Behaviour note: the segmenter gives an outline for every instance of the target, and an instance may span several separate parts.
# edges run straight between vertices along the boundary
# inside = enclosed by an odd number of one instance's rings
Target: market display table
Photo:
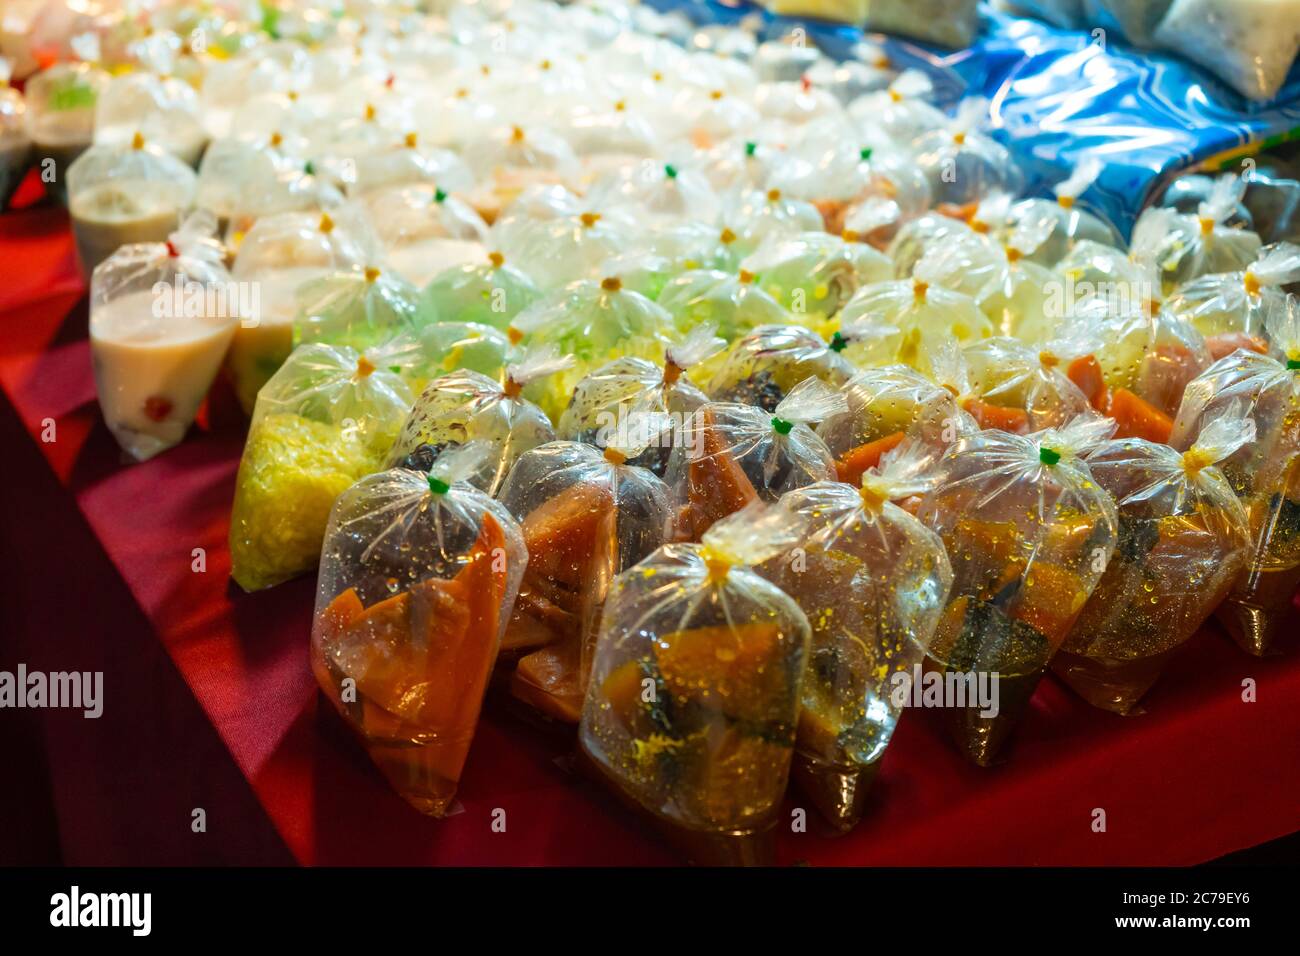
[[[26,712],[45,769],[63,858],[67,863],[299,862],[307,864],[645,864],[674,862],[661,840],[570,767],[571,740],[531,725],[491,698],[465,769],[455,814],[441,821],[424,818],[397,797],[317,690],[307,660],[314,578],[247,595],[228,581],[227,524],[244,427],[229,395],[218,387],[200,424],[182,445],[144,464],[126,464],[98,414],[86,334],[86,298],[63,211],[40,205],[0,217],[0,419],[6,475],[0,557],[6,588],[0,668],[104,671],[104,716],[94,721],[68,711]],[[986,771],[967,764],[949,746],[933,713],[906,713],[881,768],[868,818],[848,837],[828,837],[810,808],[806,833],[782,827],[779,862],[821,865],[1186,864],[1204,861],[1300,830],[1300,654],[1265,660],[1248,658],[1211,625],[1177,655],[1140,716],[1122,718],[1090,708],[1051,676],[1043,681],[1004,765]],[[796,792],[787,799],[787,820],[805,803]],[[1255,701],[1242,700],[1245,680],[1255,681]]]

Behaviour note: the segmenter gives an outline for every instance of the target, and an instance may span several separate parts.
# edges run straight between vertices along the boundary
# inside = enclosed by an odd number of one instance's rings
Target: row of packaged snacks
[[[1216,611],[1248,652],[1275,651],[1300,577],[1300,307],[1286,292],[1300,277],[1300,247],[1265,242],[1241,213],[1248,180],[1227,174],[1142,213],[1130,243],[1088,201],[1102,161],[1085,161],[1047,198],[1020,198],[1022,172],[987,130],[987,103],[938,109],[930,80],[863,49],[850,70],[784,43],[736,55],[683,42],[681,21],[637,7],[529,4],[454,6],[431,18],[379,3],[311,29],[210,23],[238,41],[224,54],[177,52],[203,69],[204,124],[216,123],[196,174],[158,132],[92,145],[67,170],[71,221],[92,274],[90,332],[99,396],[109,427],[129,454],[145,459],[178,443],[222,368],[251,415],[230,521],[232,577],[251,591],[319,570],[312,662],[322,687],[396,788],[417,808],[438,815],[450,805],[489,684],[556,726],[574,725],[588,765],[627,800],[665,824],[697,859],[756,860],[792,773],[836,827],[850,828],[903,707],[905,680],[995,676],[1000,700],[946,708],[958,747],[979,764],[995,760],[1048,668],[1101,708],[1130,712],[1175,650]],[[184,194],[156,224],[147,203]]]

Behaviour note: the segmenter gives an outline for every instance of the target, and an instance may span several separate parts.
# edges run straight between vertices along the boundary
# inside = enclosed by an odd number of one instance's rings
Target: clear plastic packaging
[[[657,303],[671,314],[678,329],[684,333],[701,324],[712,324],[727,341],[738,339],[761,326],[790,324],[794,318],[778,302],[756,284],[754,274],[742,269],[738,274],[711,270],[687,271],[667,282],[657,298]]]
[[[842,387],[848,409],[822,421],[815,429],[835,458],[838,480],[853,485],[860,484],[863,474],[879,465],[884,457],[906,441],[930,450],[938,458],[961,436],[979,429],[958,402],[958,396],[969,390],[964,378],[961,386],[950,389],[946,381],[934,382],[907,366],[893,365],[860,371]]]
[[[712,363],[716,368],[704,389],[714,401],[748,404],[772,413],[794,388],[809,377],[815,377],[833,387],[840,387],[854,375],[856,369],[844,357],[813,332],[799,326],[763,326],[733,344]]]
[[[1091,354],[1085,345],[1070,351],[1066,343],[1051,343],[1043,348],[1027,345],[1015,339],[993,336],[965,347],[962,356],[968,367],[970,391],[962,396],[962,406],[982,429],[998,429],[1023,435],[1051,428],[1058,429],[1091,410],[1088,398],[1064,372],[1076,352]]]
[[[948,708],[947,718],[957,747],[976,764],[991,765],[1026,710],[1036,685],[1098,583],[1117,542],[1117,517],[1114,503],[1092,476],[1082,458],[1109,435],[1114,426],[1104,418],[1079,418],[1064,429],[1025,436],[990,430],[961,438],[944,457],[942,482],[922,502],[917,517],[941,536],[955,574],[951,597],[929,649],[926,668],[965,681],[967,705]]]
[[[312,280],[340,271],[362,268],[377,257],[377,240],[359,211],[346,207],[326,212],[288,212],[261,217],[241,242],[232,270],[236,279],[256,291],[258,304],[251,322],[241,323],[231,347],[227,366],[239,403],[250,415],[259,390],[287,358],[293,347],[293,324],[300,307],[299,290]]]
[[[791,765],[810,638],[809,622],[793,600],[752,569],[792,547],[803,531],[803,518],[792,511],[758,507],[716,525],[701,544],[669,544],[615,579],[606,604],[578,736],[583,757],[630,806],[651,816],[693,861],[706,864],[771,862],[771,838]]]
[[[895,502],[928,492],[934,485],[933,455],[921,445],[904,444],[885,458],[880,467],[861,476],[859,486],[835,482],[817,483],[788,493],[780,507],[804,516],[809,525],[792,549],[762,565],[759,570],[799,604],[811,626],[811,643],[796,741],[793,776],[828,821],[843,833],[860,820],[873,777],[902,712],[895,689],[921,664],[948,598],[953,576],[941,539]]]
[[[863,243],[850,242],[823,232],[811,232],[771,242],[742,260],[741,267],[756,276],[758,285],[797,317],[798,321],[815,328],[836,317],[842,308],[861,287],[893,277],[893,265],[883,254]]]
[[[558,357],[553,350],[533,350],[520,361],[507,367],[503,382],[461,368],[431,381],[417,399],[388,455],[388,467],[404,466],[427,470],[445,450],[480,438],[490,446],[491,454],[479,461],[480,469],[465,478],[491,495],[497,493],[519,455],[556,437],[550,421],[542,410],[522,397],[523,389],[530,383],[570,367],[572,359]]]
[[[644,451],[644,442],[663,430],[667,420],[634,422],[631,430],[601,450],[585,443],[556,441],[525,452],[514,465],[498,500],[519,519],[530,560],[514,615],[506,631],[503,649],[518,657],[511,679],[512,694],[551,718],[577,725],[605,601],[613,578],[645,558],[668,541],[672,520],[671,498],[664,482],[646,469],[628,463]]]
[[[476,465],[462,460],[474,450],[468,447],[427,474],[400,468],[366,477],[345,490],[332,510],[321,558],[312,641],[312,668],[323,692],[363,740],[372,759],[401,796],[422,813],[440,817],[449,811],[466,758],[505,626],[511,614],[528,558],[518,525],[504,507],[460,478]]]
[[[1239,93],[1251,100],[1262,101],[1273,99],[1281,89],[1300,49],[1300,6],[1291,3],[1245,2],[1238,0],[1174,0],[1155,30],[1155,40],[1162,46],[1173,50],[1214,73]]]
[[[544,290],[549,291],[579,280],[598,277],[603,263],[627,249],[637,228],[637,222],[616,210],[612,212],[584,210],[543,218],[512,216],[494,226],[492,238],[496,248],[512,263],[537,280]]]
[[[89,327],[92,360],[100,406],[110,431],[123,449],[135,460],[145,460],[181,442],[219,370],[241,316],[239,295],[223,263],[223,249],[212,237],[216,222],[205,212],[190,218],[164,242],[123,246],[96,269],[92,278]]]
[[[365,349],[388,339],[400,331],[416,335],[428,317],[422,312],[417,290],[399,276],[368,265],[362,272],[351,270],[311,279],[299,287],[297,294],[299,306],[293,327],[294,345],[319,341]]]
[[[704,174],[696,170],[654,160],[645,160],[635,165],[622,169],[593,186],[590,194],[593,201],[598,207],[621,211],[639,221],[657,222],[678,221],[689,218],[709,222],[716,220],[721,210],[721,201]]]
[[[690,380],[689,371],[725,347],[725,342],[716,336],[714,326],[705,324],[696,327],[679,342],[667,348],[663,367],[640,358],[620,358],[594,371],[579,382],[557,426],[557,433],[561,439],[586,442],[604,448],[610,434],[622,434],[633,415],[664,415],[667,421],[664,430],[647,441],[646,448],[630,461],[663,476],[678,428],[709,398]]]
[[[232,579],[248,592],[269,587],[310,571],[316,566],[329,513],[336,497],[357,480],[380,469],[414,399],[401,374],[390,369],[411,353],[408,340],[362,353],[341,345],[311,344],[295,349],[258,394],[238,473],[229,534]]]
[[[928,177],[934,202],[961,205],[982,200],[995,193],[1018,194],[1023,184],[1023,175],[1006,148],[978,130],[988,120],[989,104],[975,96],[961,101],[956,115],[945,128],[924,134],[913,143],[917,165]]]
[[[1022,224],[1035,223],[1045,217],[1054,223],[1049,235],[1026,257],[1041,265],[1053,268],[1080,243],[1085,241],[1123,249],[1123,239],[1112,225],[1081,206],[1079,200],[1095,182],[1104,167],[1102,160],[1093,157],[1083,160],[1071,175],[1054,188],[1056,200],[1028,199],[1016,204],[1009,214],[1013,229]]]
[[[365,196],[364,203],[384,249],[386,265],[421,290],[435,277],[459,266],[482,263],[488,254],[488,228],[480,216],[466,203],[442,188],[416,185],[377,190]]]
[[[67,171],[68,204],[81,267],[87,276],[122,245],[164,242],[190,207],[195,194],[196,177],[192,168],[138,136],[126,146],[94,146],[80,154]]]
[[[96,144],[120,147],[129,146],[137,133],[190,166],[196,166],[207,143],[207,134],[201,122],[198,96],[188,83],[173,77],[163,78],[147,72],[135,72],[113,77],[100,93],[96,105],[94,135]]]
[[[27,130],[33,146],[36,164],[44,170],[48,160],[52,174],[49,186],[58,199],[66,199],[68,173],[72,163],[93,143],[95,108],[98,96],[109,81],[109,74],[87,63],[58,63],[31,77],[24,87]]]
[[[1253,351],[1266,351],[1265,317],[1285,303],[1286,287],[1300,280],[1300,247],[1289,243],[1280,243],[1262,249],[1257,261],[1242,270],[1220,274],[1204,275],[1181,286],[1165,301],[1165,308],[1197,329],[1207,340],[1207,346],[1217,358],[1230,353],[1245,339],[1253,340]]]
[[[492,378],[502,378],[507,365],[516,358],[516,349],[506,334],[492,327],[464,322],[430,322],[415,332],[425,360],[411,370],[411,377],[424,380],[419,382],[420,388],[437,375],[461,369],[467,369]]]
[[[527,393],[556,422],[567,406],[576,385],[586,374],[618,357],[637,357],[662,363],[665,348],[676,338],[672,318],[667,311],[644,296],[625,288],[617,275],[598,280],[582,280],[557,291],[535,303],[515,318],[510,328],[522,334],[529,347],[551,347],[575,359],[572,366],[531,386]]]
[[[1199,629],[1227,594],[1245,566],[1250,548],[1249,519],[1230,484],[1215,464],[1233,454],[1251,438],[1253,423],[1231,412],[1209,422],[1186,453],[1140,439],[1109,440],[1087,456],[1092,477],[1117,501],[1119,529],[1117,546],[1103,576],[1052,664],[1054,672],[1093,705],[1120,713],[1130,713],[1160,675],[1173,652]]]
[[[480,178],[480,185],[466,198],[489,224],[529,186],[549,184],[574,184],[578,179],[580,167],[571,147],[562,137],[543,127],[514,125],[499,128],[477,138],[465,146],[463,158],[467,166]]]
[[[820,231],[824,225],[821,213],[812,203],[790,196],[775,187],[764,190],[742,190],[724,196],[721,218],[734,237],[729,244],[736,255],[749,255],[762,246],[783,239],[789,239],[801,234]]]
[[[949,118],[929,100],[933,95],[933,84],[929,76],[920,70],[910,69],[902,72],[891,82],[886,90],[864,94],[849,105],[849,114],[864,131],[879,130],[889,141],[899,144],[909,144],[927,132],[944,128]]]
[[[1216,180],[1209,198],[1200,204],[1197,215],[1168,216],[1165,210],[1153,208],[1144,212],[1134,231],[1142,229],[1142,220],[1152,216],[1168,230],[1163,241],[1154,250],[1166,294],[1179,286],[1205,275],[1243,271],[1258,259],[1262,242],[1253,231],[1228,224],[1236,212],[1247,185],[1239,176],[1229,173]]]
[[[830,451],[812,429],[817,422],[848,410],[843,393],[812,377],[794,388],[772,413],[751,405],[717,402],[701,406],[682,426],[669,458],[665,480],[675,497],[677,532],[682,540],[699,541],[713,524],[756,500],[774,502],[791,489],[836,478],[835,463]]]
[[[1256,656],[1276,652],[1282,639],[1294,629],[1287,626],[1294,614],[1293,599],[1300,582],[1300,309],[1292,298],[1265,321],[1278,358],[1240,349],[1215,363],[1188,385],[1169,440],[1174,449],[1188,450],[1210,423],[1232,409],[1254,421],[1254,439],[1218,464],[1249,514],[1252,546],[1248,563],[1217,615],[1239,646]]]
[[[472,322],[506,331],[518,315],[540,299],[542,294],[534,280],[511,263],[498,251],[490,251],[479,261],[447,269],[434,277],[423,289],[421,299],[426,310],[440,320]]]

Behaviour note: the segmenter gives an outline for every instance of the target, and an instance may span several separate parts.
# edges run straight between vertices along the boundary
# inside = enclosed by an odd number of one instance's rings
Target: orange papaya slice
[[[1231,354],[1239,349],[1243,349],[1267,355],[1268,349],[1268,343],[1262,338],[1239,332],[1228,332],[1207,337],[1206,346],[1212,359],[1216,361]]]
[[[511,681],[512,694],[539,711],[565,723],[578,724],[584,699],[581,689],[580,643],[573,638],[540,649],[520,659]]]
[[[897,432],[876,440],[860,445],[846,453],[836,464],[839,481],[855,485],[859,484],[864,473],[877,466],[885,455],[901,444],[905,437],[905,432]]]
[[[726,625],[704,627],[670,633],[661,637],[656,644],[657,664],[666,688],[676,696],[718,710],[735,719],[762,720],[769,716],[771,701],[782,697],[789,679],[781,660],[781,632],[775,623],[755,622],[734,627]]]
[[[712,409],[705,407],[700,413],[701,447],[691,460],[687,477],[689,512],[687,520],[694,540],[698,540],[718,520],[743,509],[748,504],[758,498],[757,492],[739,464],[724,443],[725,439],[717,427]]]
[[[545,580],[574,589],[579,588],[586,576],[585,571],[589,557],[595,549],[597,536],[613,513],[615,500],[609,486],[591,483],[576,484],[564,492],[549,499],[526,516],[521,525],[529,555],[529,565],[526,573],[530,581]]]
[[[1173,427],[1173,419],[1128,389],[1116,388],[1112,396],[1108,410],[1109,416],[1117,422],[1115,438],[1142,438],[1156,443],[1167,444]]]
[[[1107,389],[1100,364],[1093,354],[1075,358],[1067,367],[1066,376],[1079,388],[1094,409],[1104,414],[1108,403]]]
[[[1030,423],[1028,412],[1020,408],[1001,407],[987,403],[975,398],[969,398],[964,405],[965,410],[972,415],[981,429],[995,429],[1020,434],[1028,432]]]

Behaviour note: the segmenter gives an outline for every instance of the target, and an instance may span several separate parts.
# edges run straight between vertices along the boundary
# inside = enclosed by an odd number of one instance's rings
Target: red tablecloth
[[[480,725],[459,794],[462,811],[442,821],[423,818],[395,796],[318,692],[308,667],[308,636],[314,581],[305,579],[249,596],[228,582],[227,521],[244,426],[226,395],[214,393],[206,423],[177,448],[143,464],[124,464],[97,410],[85,335],[86,306],[63,213],[37,208],[0,216],[0,384],[9,404],[3,459],[19,476],[7,482],[3,565],[14,591],[5,602],[16,632],[0,648],[0,666],[105,671],[105,716],[94,722],[66,712],[24,713],[36,735],[32,765],[45,765],[62,854],[69,863],[225,861],[392,864],[641,864],[673,861],[658,839],[567,766],[568,741],[547,736],[491,704]],[[871,815],[847,838],[785,832],[779,843],[780,861],[820,864],[1190,864],[1300,830],[1300,655],[1260,661],[1247,657],[1211,627],[1178,654],[1140,716],[1121,718],[1089,708],[1050,676],[1039,688],[1006,765],[983,771],[959,759],[928,714],[906,714],[882,765]],[[195,834],[189,826],[196,806],[206,812],[207,833]],[[1241,701],[1242,680],[1257,680],[1258,701]],[[194,548],[206,549],[207,571],[192,570]],[[1092,829],[1095,808],[1106,810],[1106,832]],[[505,833],[491,828],[497,808],[506,810]],[[57,440],[41,440],[52,420]]]

